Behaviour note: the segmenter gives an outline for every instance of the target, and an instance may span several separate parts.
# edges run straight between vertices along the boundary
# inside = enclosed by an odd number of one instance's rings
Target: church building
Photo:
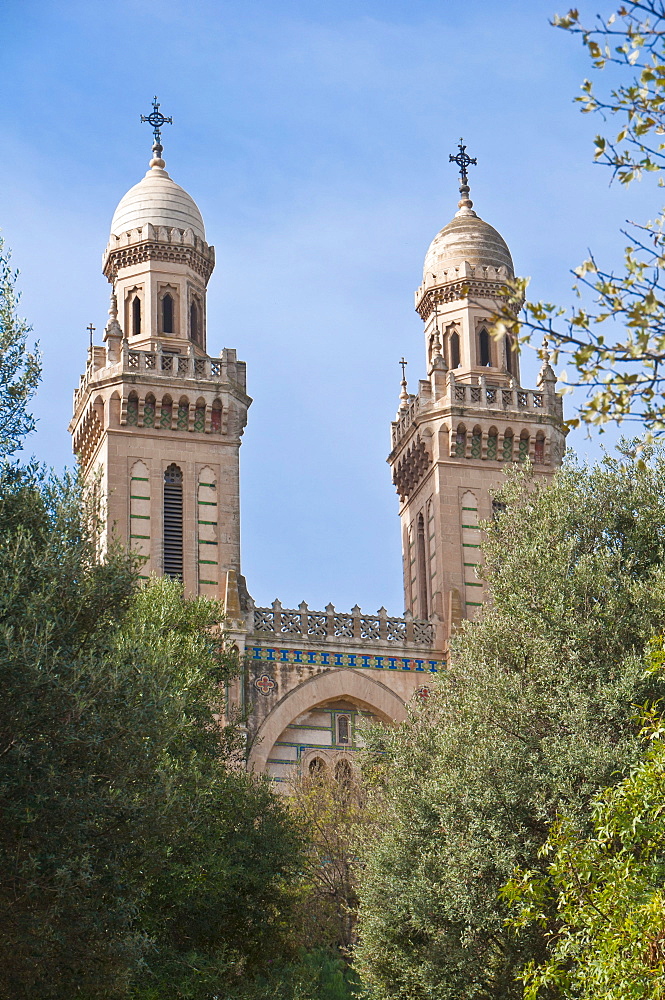
[[[99,482],[106,501],[106,531],[143,556],[142,575],[165,574],[182,581],[186,594],[219,598],[225,604],[229,633],[246,660],[242,676],[229,687],[228,699],[248,713],[248,768],[267,773],[285,790],[296,775],[326,767],[338,775],[351,772],[354,752],[362,746],[362,719],[404,720],[409,699],[428,696],[428,676],[445,668],[449,636],[464,619],[473,619],[483,602],[483,585],[478,577],[480,521],[492,517],[492,493],[500,484],[506,464],[530,459],[538,475],[550,476],[562,460],[565,436],[561,401],[550,364],[544,361],[534,390],[520,386],[519,356],[509,338],[497,343],[487,324],[506,281],[514,276],[511,254],[500,234],[476,214],[470,201],[467,168],[472,162],[461,143],[455,160],[461,171],[459,210],[430,244],[414,305],[424,323],[425,362],[416,393],[410,393],[404,378],[388,458],[399,500],[403,556],[404,615],[324,608],[255,607],[242,574],[240,543],[240,447],[251,399],[247,393],[246,367],[232,347],[210,354],[205,293],[216,261],[194,198],[170,178],[162,155],[161,128],[167,121],[155,100],[149,121],[156,137],[147,174],[122,197],[113,216],[102,268],[111,286],[111,301],[103,345],[90,345],[85,372],[74,395],[73,445],[87,480]]]

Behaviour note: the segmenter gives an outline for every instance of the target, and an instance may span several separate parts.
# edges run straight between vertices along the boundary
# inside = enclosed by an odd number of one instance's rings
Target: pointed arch
[[[480,367],[490,367],[492,362],[491,341],[490,335],[485,327],[482,327],[479,332],[478,336],[479,358]]]

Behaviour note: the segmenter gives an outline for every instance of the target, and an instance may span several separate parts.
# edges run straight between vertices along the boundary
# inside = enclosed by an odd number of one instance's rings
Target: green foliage
[[[27,404],[36,390],[41,374],[41,360],[37,348],[26,349],[29,326],[16,315],[17,294],[15,288],[17,275],[10,267],[10,254],[0,236],[0,458],[11,455],[21,447],[21,439],[35,428],[35,420],[26,410]]]
[[[553,349],[553,361],[570,365],[562,379],[570,387],[582,387],[588,398],[568,425],[591,424],[602,430],[607,421],[641,420],[652,433],[665,431],[663,364],[665,357],[665,311],[662,276],[665,259],[664,216],[662,209],[653,221],[623,233],[627,240],[623,268],[610,272],[592,256],[575,270],[580,307],[567,311],[547,302],[527,302],[522,317],[518,318],[529,280],[520,278],[513,285],[497,318],[496,337],[509,331],[522,343],[545,335]],[[581,36],[596,72],[610,67],[612,76],[628,77],[602,98],[590,80],[585,80],[579,100],[583,112],[600,114],[605,121],[619,120],[615,135],[595,138],[595,160],[610,167],[614,176],[625,185],[647,173],[660,172],[665,165],[665,9],[660,0],[629,0],[608,18],[597,17],[594,27],[583,26],[576,8],[552,21],[558,27]]]
[[[289,801],[289,807],[299,827],[305,847],[303,862],[303,883],[301,887],[297,917],[300,928],[298,936],[304,948],[329,947],[348,960],[356,941],[357,907],[357,874],[360,843],[368,824],[368,817],[365,791],[347,760],[339,759],[335,775],[326,767],[293,781]]]
[[[507,905],[498,892],[518,866],[541,872],[546,863],[538,854],[557,815],[565,816],[574,830],[586,828],[591,796],[626,773],[639,757],[640,741],[634,706],[664,694],[663,677],[645,676],[640,654],[654,626],[662,626],[665,613],[665,455],[648,447],[640,460],[627,453],[590,470],[567,466],[548,483],[534,479],[528,471],[513,471],[499,497],[508,507],[487,529],[485,572],[493,600],[478,623],[466,627],[456,641],[450,670],[439,678],[428,701],[413,707],[410,720],[394,730],[377,730],[370,736],[367,766],[376,781],[376,827],[365,852],[360,884],[360,941],[356,961],[371,1000],[467,1000],[484,997],[517,998],[523,991],[514,978],[529,960],[542,961],[555,913],[545,913],[545,927],[527,925],[516,934],[506,928]]]
[[[50,480],[36,469],[0,466],[0,661],[3,683],[0,723],[0,997],[61,1000],[128,997],[211,998],[223,984],[260,971],[274,953],[283,958],[288,889],[298,867],[298,841],[283,805],[235,765],[241,746],[235,727],[220,728],[224,683],[237,668],[236,658],[225,649],[220,605],[204,599],[184,600],[180,585],[161,578],[138,590],[134,558],[113,546],[99,559],[98,510],[76,482]]]
[[[593,805],[593,829],[583,837],[564,818],[555,823],[541,852],[547,869],[519,871],[504,890],[504,899],[517,911],[510,922],[519,931],[528,926],[543,926],[548,934],[548,956],[540,963],[530,963],[522,975],[526,1000],[553,996],[611,1000],[661,1000],[665,992],[665,729],[661,713],[653,709],[643,715],[644,754],[626,779],[597,796]],[[661,638],[651,644],[650,659],[662,670],[665,654]]]

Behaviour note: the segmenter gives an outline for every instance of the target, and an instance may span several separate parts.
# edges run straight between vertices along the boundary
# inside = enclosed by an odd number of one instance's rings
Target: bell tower
[[[153,155],[147,173],[121,200],[112,219],[110,239],[103,256],[103,272],[113,288],[103,347],[90,344],[86,369],[74,396],[74,414],[70,426],[74,448],[89,482],[98,476],[105,499],[108,532],[144,556],[143,575],[162,572],[183,581],[186,592],[225,599],[230,612],[237,605],[240,570],[239,449],[251,399],[247,396],[245,365],[232,349],[223,349],[218,357],[207,354],[206,288],[215,264],[214,248],[207,243],[201,212],[190,195],[170,178],[162,158],[161,127],[171,121],[161,114],[156,98],[147,120],[154,128]]]
[[[436,235],[426,255],[423,280],[415,295],[415,307],[424,323],[427,378],[420,380],[416,394],[409,393],[403,371],[399,411],[391,427],[392,449],[388,459],[400,501],[405,602],[405,609],[416,617],[432,619],[444,644],[462,619],[473,619],[483,602],[483,585],[476,573],[480,562],[479,522],[493,516],[492,492],[499,486],[507,463],[530,460],[538,475],[551,476],[562,460],[565,443],[561,397],[555,391],[556,378],[546,354],[534,390],[521,386],[518,353],[508,336],[498,341],[491,335],[490,318],[497,310],[502,289],[514,275],[511,253],[501,235],[473,211],[466,168],[473,163],[461,141],[458,154],[449,158],[461,167],[460,199],[455,217]]]

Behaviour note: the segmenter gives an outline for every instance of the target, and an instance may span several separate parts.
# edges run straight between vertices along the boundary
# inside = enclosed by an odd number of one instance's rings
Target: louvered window
[[[183,573],[183,479],[181,470],[176,464],[171,464],[166,470],[164,476],[164,574],[182,581]]]

